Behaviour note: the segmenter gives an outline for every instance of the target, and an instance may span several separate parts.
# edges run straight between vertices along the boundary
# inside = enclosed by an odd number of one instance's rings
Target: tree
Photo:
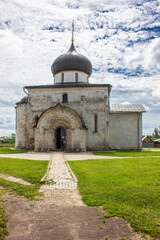
[[[157,128],[155,128],[152,135],[153,138],[158,138],[159,136],[159,132]]]

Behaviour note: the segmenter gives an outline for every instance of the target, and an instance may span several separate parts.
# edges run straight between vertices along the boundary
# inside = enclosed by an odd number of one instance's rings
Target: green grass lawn
[[[1,147],[0,150],[0,154],[8,154],[19,153],[23,153],[28,151],[26,150],[18,150],[10,148],[5,147]]]
[[[135,230],[149,234],[154,237],[160,237],[160,157],[151,157],[143,158],[138,158],[104,159],[81,161],[68,161],[78,180],[78,186],[84,202],[88,205],[93,206],[102,206],[106,211],[106,217],[116,216],[121,217],[128,221]]]
[[[4,144],[0,144],[0,148],[7,147],[8,148],[12,148],[10,147],[14,148],[15,147],[15,143],[10,144],[8,143],[2,143]]]
[[[3,240],[4,236],[8,234],[8,232],[6,228],[7,219],[3,203],[4,202],[0,200],[0,240]],[[0,189],[0,197],[3,193],[3,190]]]
[[[45,173],[47,169],[48,163],[48,161],[32,160],[20,159],[6,158],[0,157],[0,173],[8,174],[16,177],[20,177],[27,181],[31,183],[38,184]]]
[[[4,158],[0,157],[0,173],[4,174],[8,174],[15,177],[19,177],[33,184],[35,184],[35,186],[27,186],[17,183],[13,183],[4,179],[0,178],[0,185],[8,189],[13,192],[17,193],[17,194],[26,196],[30,199],[34,199],[34,197],[40,193],[36,190],[39,188],[41,179],[44,175],[47,169],[48,163],[48,161],[31,160],[21,159]]]
[[[38,200],[41,195],[42,197],[42,195],[38,190],[40,186],[40,185],[37,184],[32,186],[25,185],[18,183],[9,181],[2,178],[0,178],[0,185],[3,186],[4,189],[9,191],[10,192],[21,196],[25,196],[27,198],[31,200]]]
[[[94,152],[95,155],[107,156],[111,156],[126,157],[132,157],[147,156],[160,156],[160,151],[108,151],[104,152]]]

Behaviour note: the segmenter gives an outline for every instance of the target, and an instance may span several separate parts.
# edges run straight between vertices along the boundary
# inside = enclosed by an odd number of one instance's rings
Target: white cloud
[[[0,120],[0,136],[5,136],[10,135],[15,132],[15,109],[12,107],[8,107],[4,106],[6,107],[0,107],[0,113],[1,111]]]
[[[149,64],[154,65],[159,69],[160,69],[160,38],[156,38],[158,39],[154,39],[151,43],[149,49],[149,51],[150,55],[151,55]]]
[[[12,32],[13,31],[7,30],[0,30],[0,48],[1,56],[0,54],[1,61],[5,61],[6,59],[15,57],[22,53],[22,43],[21,39]]]
[[[160,87],[158,85],[156,90],[155,88],[154,92],[153,90],[152,93],[152,97],[156,97],[159,98],[160,97]],[[158,88],[158,87],[159,87],[159,88]]]
[[[90,78],[90,82],[101,83],[109,83],[113,85],[111,96],[111,103],[127,102],[132,103],[144,103],[150,112],[154,107],[154,111],[158,113],[159,106],[155,106],[160,100],[160,56],[159,52],[160,46],[160,38],[154,28],[160,26],[156,17],[160,12],[158,1],[110,0],[95,1],[91,0],[86,1],[82,0],[69,1],[63,0],[37,0],[33,1],[29,0],[2,0],[0,10],[0,56],[1,60],[0,73],[0,81],[4,83],[0,88],[0,106],[4,108],[8,106],[14,109],[14,104],[21,99],[24,95],[22,87],[26,85],[51,84],[53,80],[50,67],[55,58],[69,49],[71,37],[71,20],[75,19],[75,43],[78,52],[88,57],[91,61],[95,70]],[[145,116],[144,127],[147,131],[147,116],[151,116],[149,111]],[[132,76],[140,65],[141,67],[139,75]],[[7,128],[12,126],[6,121],[6,131],[9,132]],[[14,111],[11,111],[10,118],[15,118]],[[3,116],[4,120],[8,117],[4,111]],[[152,124],[156,124],[154,118]],[[117,91],[120,95],[116,95]],[[50,27],[54,29],[49,30]]]
[[[160,68],[160,38],[157,38],[143,44],[134,44],[132,48],[127,48],[125,53],[124,60],[126,64],[127,64],[129,68],[135,68],[139,66],[140,65],[146,70],[151,71],[158,70],[159,72]]]
[[[130,105],[132,103],[125,101],[127,102],[123,102],[120,104],[126,105]]]

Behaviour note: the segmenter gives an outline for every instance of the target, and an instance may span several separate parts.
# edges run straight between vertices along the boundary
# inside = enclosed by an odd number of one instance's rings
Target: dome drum
[[[71,70],[72,71],[65,71],[56,73],[54,77],[54,82],[55,84],[70,83],[70,82],[75,83],[88,83],[88,74],[84,72]]]

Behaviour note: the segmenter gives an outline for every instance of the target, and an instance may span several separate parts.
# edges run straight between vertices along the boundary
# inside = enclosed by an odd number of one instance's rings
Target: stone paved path
[[[32,185],[32,184],[20,178],[15,177],[5,174],[0,174],[0,178],[3,178],[9,181],[15,182],[26,185]]]
[[[74,174],[70,168],[67,162],[66,162],[64,154],[61,152],[55,152],[53,153],[49,163],[47,171],[45,175],[41,181],[44,182],[48,183],[44,185],[40,188],[40,190],[51,189],[77,189],[77,180]],[[50,183],[52,184],[47,184]]]
[[[51,153],[50,152],[46,153],[42,153],[31,151],[24,153],[20,153],[4,154],[0,154],[0,157],[11,158],[25,159],[32,160],[43,160],[45,161],[50,159],[50,158]]]

